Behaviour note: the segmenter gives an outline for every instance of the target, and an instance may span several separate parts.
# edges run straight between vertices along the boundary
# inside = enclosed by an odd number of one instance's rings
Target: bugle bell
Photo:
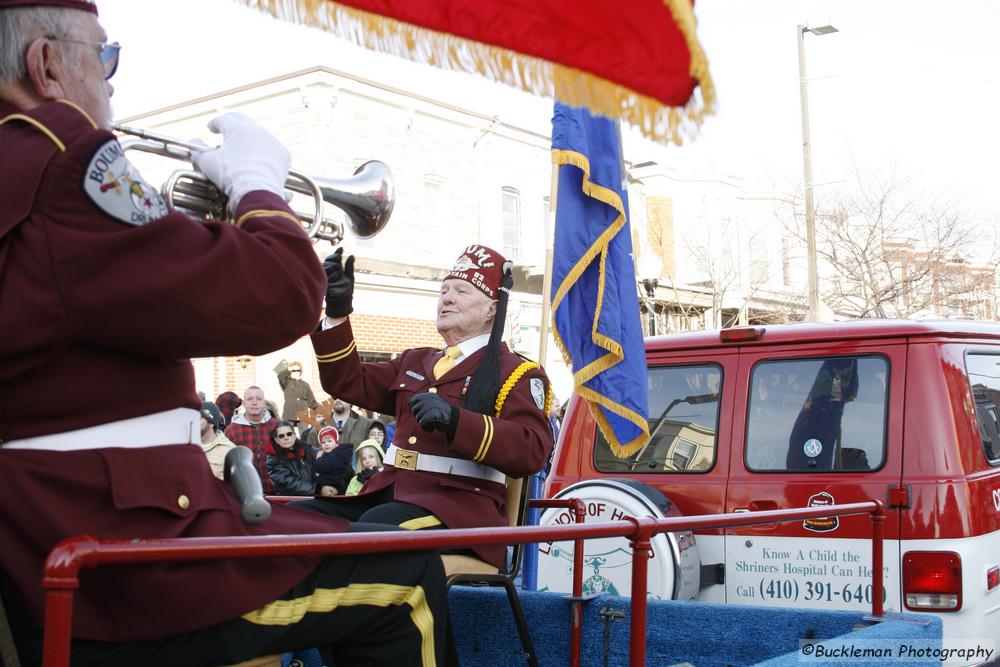
[[[342,179],[312,177],[291,169],[285,184],[287,190],[309,196],[313,199],[313,211],[297,214],[309,238],[328,240],[335,245],[344,238],[344,224],[324,216],[324,203],[336,206],[346,214],[352,233],[359,238],[366,239],[375,236],[386,226],[393,210],[395,198],[393,175],[388,166],[375,159],[361,165],[350,178]],[[170,210],[179,209],[207,220],[229,220],[227,197],[206,176],[192,169],[181,169],[172,173],[161,187],[161,194]],[[190,163],[192,154],[205,147],[144,130],[116,124],[113,129],[132,138],[120,141],[123,151],[136,150]]]

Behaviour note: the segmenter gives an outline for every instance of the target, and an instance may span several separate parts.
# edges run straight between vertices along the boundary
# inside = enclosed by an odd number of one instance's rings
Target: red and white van
[[[670,335],[646,340],[651,440],[643,450],[623,460],[613,456],[584,403],[574,400],[566,413],[545,492],[546,497],[578,496],[587,499],[588,521],[607,520],[626,514],[708,514],[788,508],[879,499],[887,505],[884,551],[886,610],[936,614],[944,621],[944,638],[1000,640],[1000,326],[985,323],[864,320],[832,324],[799,324]],[[871,548],[868,516],[833,519],[664,536],[654,547],[649,593],[657,597],[772,606],[868,609],[871,602]],[[627,548],[609,541],[589,541],[585,558],[587,590],[621,589],[629,574]],[[569,590],[567,563],[573,544],[540,544],[538,575],[540,589]],[[548,510],[541,523],[568,521],[565,511]]]

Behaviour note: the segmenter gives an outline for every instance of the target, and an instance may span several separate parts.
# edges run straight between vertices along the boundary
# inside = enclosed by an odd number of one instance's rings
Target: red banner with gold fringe
[[[278,18],[323,28],[361,45],[446,69],[480,74],[536,94],[551,96],[569,105],[586,107],[595,113],[629,122],[653,140],[680,142],[682,135],[695,129],[714,104],[714,92],[706,57],[697,39],[691,0],[337,0],[238,0],[244,4],[270,13]]]

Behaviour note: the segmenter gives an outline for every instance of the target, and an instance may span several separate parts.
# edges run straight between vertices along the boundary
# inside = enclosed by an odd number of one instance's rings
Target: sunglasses
[[[276,434],[276,437],[280,438],[289,437],[293,437],[294,434],[291,432],[286,432],[284,433],[280,433]]]
[[[97,42],[60,37],[53,35],[46,35],[45,37],[51,40],[95,46],[99,47],[99,54],[101,62],[104,68],[105,78],[107,81],[114,75],[118,67],[121,45],[117,42],[110,43],[104,42]]]

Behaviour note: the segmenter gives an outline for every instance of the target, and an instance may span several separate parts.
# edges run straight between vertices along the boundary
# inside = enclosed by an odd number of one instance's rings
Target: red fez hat
[[[4,9],[18,7],[60,7],[76,9],[88,11],[96,15],[98,12],[97,7],[95,2],[87,0],[0,0],[0,9]]]
[[[469,245],[457,260],[454,266],[444,279],[458,279],[466,281],[475,287],[491,299],[497,299],[500,291],[504,265],[506,261],[504,257],[494,250],[483,245]]]

